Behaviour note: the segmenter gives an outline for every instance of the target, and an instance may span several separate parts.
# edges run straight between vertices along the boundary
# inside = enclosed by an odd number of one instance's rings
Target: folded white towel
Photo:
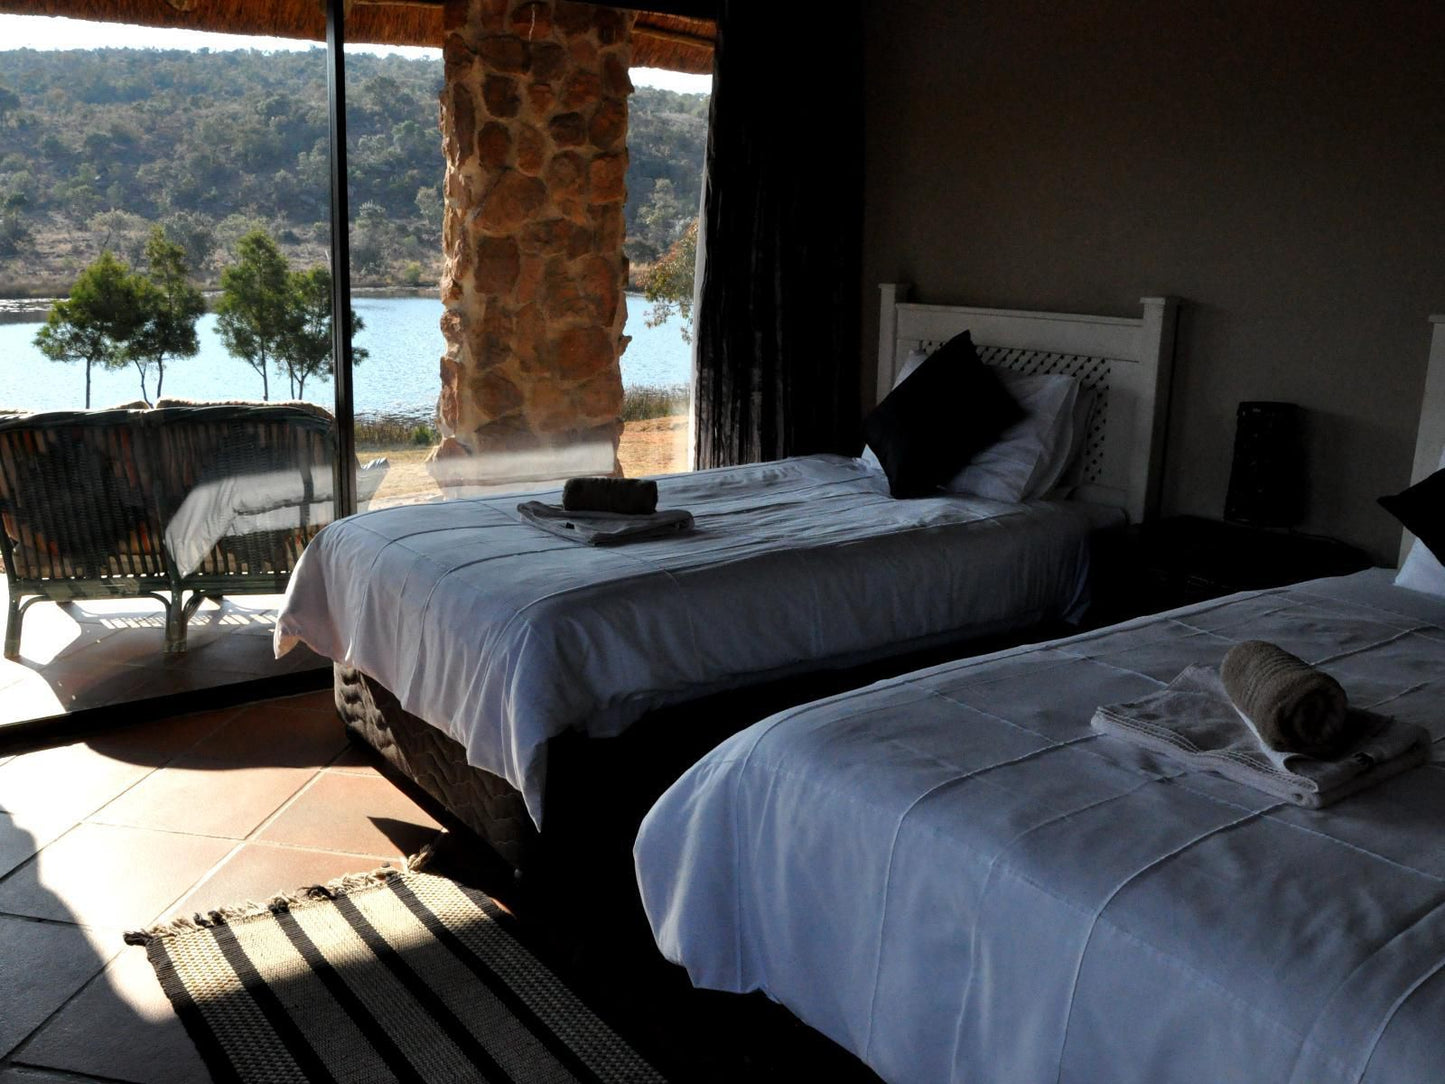
[[[694,526],[694,517],[685,510],[656,511],[650,514],[628,514],[597,511],[570,512],[556,506],[530,500],[517,506],[518,513],[534,526],[573,541],[595,546],[609,546],[670,536],[689,530]]]
[[[1213,770],[1241,783],[1305,807],[1321,808],[1427,761],[1430,754],[1430,734],[1422,727],[1351,707],[1358,719],[1351,723],[1363,737],[1339,758],[1329,761],[1267,749],[1248,719],[1233,706],[1215,670],[1191,665],[1163,690],[1135,701],[1097,708],[1090,725],[1097,731],[1126,740],[1191,767]]]

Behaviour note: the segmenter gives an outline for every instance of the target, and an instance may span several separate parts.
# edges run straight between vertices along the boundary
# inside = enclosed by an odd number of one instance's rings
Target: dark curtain
[[[696,311],[696,467],[723,466],[819,452],[857,453],[859,446],[859,290],[862,207],[862,114],[860,13],[858,0],[832,5],[759,3],[755,0],[724,0],[719,4],[702,233],[704,252]]]

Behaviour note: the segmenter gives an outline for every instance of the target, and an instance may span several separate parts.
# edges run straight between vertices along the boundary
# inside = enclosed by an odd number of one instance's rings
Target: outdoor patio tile
[[[191,757],[180,764],[160,769],[88,818],[92,823],[150,829],[237,840],[245,838],[311,779],[317,769],[300,767],[236,766]]]
[[[186,767],[194,760],[216,761],[231,765],[274,765],[321,768],[330,762],[348,743],[342,724],[333,711],[329,717],[312,710],[293,709],[291,700],[276,700],[245,706],[232,719],[190,750],[179,764]]]
[[[70,824],[58,825],[52,824],[49,829],[43,828],[38,829],[18,823],[10,813],[0,813],[0,878],[20,865],[68,828]]]
[[[252,842],[245,844],[231,855],[174,908],[174,915],[187,915],[253,902],[264,902],[278,895],[290,895],[300,888],[324,883],[349,874],[368,872],[386,863],[381,858],[288,846]]]
[[[312,848],[394,858],[412,854],[434,838],[441,825],[386,780],[379,777],[325,772],[258,835],[257,839]]]
[[[80,742],[22,754],[0,768],[0,810],[11,813],[22,827],[34,831],[44,830],[59,823],[68,828],[107,803],[150,773],[154,766],[143,763],[130,763],[110,758]]]
[[[181,1084],[210,1081],[210,1076],[160,986],[143,948],[128,945],[22,1048],[16,1060],[33,1065],[148,1084]]]
[[[66,712],[130,701],[151,694],[151,672],[122,665],[109,665],[97,660],[92,661],[76,659],[53,664],[38,672],[62,711]]]
[[[61,1006],[123,946],[120,936],[113,928],[89,929],[68,923],[42,922],[0,914],[0,974],[8,977],[0,986],[0,1058],[4,1056]]]
[[[81,824],[51,844],[0,883],[0,912],[55,920],[127,928],[143,927],[151,923],[234,847],[231,840],[95,824]]]

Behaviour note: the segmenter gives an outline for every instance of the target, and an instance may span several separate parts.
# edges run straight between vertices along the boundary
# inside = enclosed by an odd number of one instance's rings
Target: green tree
[[[150,401],[145,387],[148,372],[153,365],[156,372],[156,397],[162,396],[165,365],[168,358],[194,357],[200,348],[195,324],[205,311],[205,301],[200,291],[191,283],[185,248],[170,239],[164,227],[154,226],[145,248],[146,266],[145,289],[141,294],[146,318],[127,349],[127,355],[140,374],[142,397]]]
[[[269,234],[258,229],[244,235],[237,244],[238,263],[223,270],[220,281],[221,295],[216,307],[219,332],[228,352],[248,363],[263,379],[263,399],[269,400],[269,367],[277,358],[293,309],[288,263]]]
[[[643,321],[649,327],[658,327],[664,323],[676,312],[684,322],[680,330],[684,342],[691,342],[692,313],[697,255],[698,222],[695,218],[679,238],[644,276],[643,286],[646,299],[654,303]]]
[[[139,278],[106,250],[77,277],[68,298],[55,301],[48,314],[47,320],[35,337],[35,344],[51,360],[67,362],[83,361],[86,370],[85,407],[91,406],[91,369],[97,363],[106,368],[123,367],[127,361],[127,348],[144,320],[144,286]]]
[[[29,203],[27,196],[21,191],[12,191],[0,203],[0,256],[13,256],[29,245],[32,239],[30,231],[22,220],[21,213]]]
[[[19,96],[7,86],[0,84],[0,125],[4,124],[13,115],[17,114],[21,104]]]
[[[291,272],[290,279],[292,309],[277,349],[278,372],[285,372],[289,379],[292,399],[303,398],[305,382],[312,376],[330,377],[334,371],[332,344],[332,280],[328,268],[319,267],[308,271]],[[352,364],[358,364],[368,357],[367,350],[352,345]],[[353,336],[364,328],[364,324],[353,308],[350,315]]]

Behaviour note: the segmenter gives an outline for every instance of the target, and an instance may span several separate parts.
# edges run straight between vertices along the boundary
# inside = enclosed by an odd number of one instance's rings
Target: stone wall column
[[[622,397],[619,357],[625,348],[627,258],[623,256],[627,115],[632,13],[564,0],[447,0],[444,11],[445,86],[441,96],[441,124],[446,158],[442,329],[447,342],[438,415],[444,440],[429,463],[435,477],[451,495],[520,481],[553,480],[581,473],[616,473]]]

